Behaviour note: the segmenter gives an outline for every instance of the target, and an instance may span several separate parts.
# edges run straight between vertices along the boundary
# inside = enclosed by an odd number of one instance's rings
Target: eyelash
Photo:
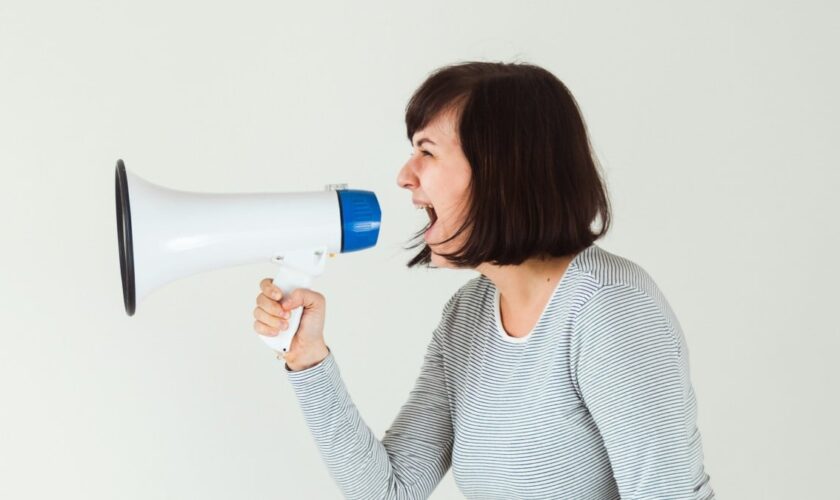
[[[427,156],[432,157],[433,155],[427,151],[425,150],[420,150],[421,153],[425,156]],[[408,156],[413,156],[413,151],[412,153]]]

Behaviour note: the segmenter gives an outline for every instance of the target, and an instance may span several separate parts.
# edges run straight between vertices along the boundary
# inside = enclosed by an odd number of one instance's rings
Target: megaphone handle
[[[290,310],[290,316],[288,320],[288,328],[277,335],[273,337],[260,335],[267,345],[276,351],[283,353],[288,352],[293,337],[298,330],[303,310],[303,306]],[[309,288],[312,277],[308,274],[287,266],[281,265],[277,275],[273,282],[282,292],[284,297],[292,293],[292,291],[298,288]]]

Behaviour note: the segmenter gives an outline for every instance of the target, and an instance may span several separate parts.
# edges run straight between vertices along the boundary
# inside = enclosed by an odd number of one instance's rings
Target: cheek
[[[453,231],[461,225],[466,215],[468,208],[467,193],[459,193],[446,202],[446,208],[442,215],[438,214],[442,222],[442,226],[451,231]]]

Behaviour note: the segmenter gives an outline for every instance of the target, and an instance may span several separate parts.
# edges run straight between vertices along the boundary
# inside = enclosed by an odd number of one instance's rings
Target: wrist
[[[328,346],[322,342],[307,348],[303,348],[299,351],[293,354],[291,352],[286,354],[284,357],[287,369],[291,371],[301,371],[312,367],[322,362],[330,353]]]

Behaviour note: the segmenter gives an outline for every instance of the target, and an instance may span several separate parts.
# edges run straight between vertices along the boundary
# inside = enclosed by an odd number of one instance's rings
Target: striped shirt
[[[688,348],[676,316],[649,274],[635,263],[592,244],[576,255],[568,266],[532,331],[525,338],[510,337],[501,326],[498,289],[484,274],[467,281],[445,304],[439,325],[432,334],[419,376],[406,401],[380,441],[365,424],[348,394],[333,353],[311,368],[287,374],[311,433],[331,475],[347,499],[427,499],[451,466],[458,489],[469,499],[658,499],[714,499],[709,476],[704,470],[701,437],[696,424],[697,406],[689,375]]]

